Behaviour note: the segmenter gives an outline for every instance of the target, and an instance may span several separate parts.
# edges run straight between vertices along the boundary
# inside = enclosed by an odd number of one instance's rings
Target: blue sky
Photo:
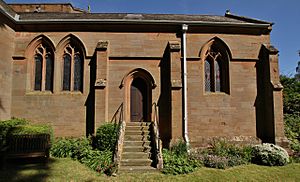
[[[271,42],[280,52],[279,61],[281,74],[283,74],[291,76],[295,74],[295,69],[300,58],[297,51],[300,50],[300,0],[218,0],[4,0],[8,3],[35,3],[42,2],[46,3],[55,2],[70,2],[76,7],[87,9],[89,3],[90,4],[92,12],[106,13],[107,12],[114,13],[112,12],[127,13],[160,13],[183,14],[199,14],[224,15],[226,9],[230,9],[231,13],[269,21],[275,23],[271,35]]]

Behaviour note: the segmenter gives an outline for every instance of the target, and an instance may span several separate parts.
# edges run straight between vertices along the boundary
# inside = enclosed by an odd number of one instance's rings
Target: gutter
[[[43,23],[56,24],[61,23],[63,24],[68,23],[72,23],[93,24],[103,23],[116,24],[159,24],[174,25],[178,25],[187,24],[192,25],[213,26],[236,27],[244,27],[263,28],[267,28],[271,25],[270,24],[266,24],[260,23],[262,24],[254,23],[246,23],[216,22],[194,21],[188,21],[166,20],[155,20],[125,19],[34,19],[24,20],[20,19],[15,22],[15,23],[20,24],[34,24]]]

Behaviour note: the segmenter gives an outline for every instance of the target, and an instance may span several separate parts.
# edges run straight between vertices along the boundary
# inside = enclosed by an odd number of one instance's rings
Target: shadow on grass
[[[51,164],[55,162],[55,159],[50,158],[46,160],[45,158],[27,158],[25,159],[10,159],[6,161],[6,165],[4,167],[0,172],[0,181],[37,181],[41,182],[42,181],[46,181],[47,177],[51,175]]]

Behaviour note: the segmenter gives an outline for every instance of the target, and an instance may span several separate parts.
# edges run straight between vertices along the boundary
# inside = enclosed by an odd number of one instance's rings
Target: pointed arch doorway
[[[126,122],[139,122],[144,121],[148,122],[151,121],[152,105],[152,89],[156,88],[155,82],[151,74],[147,71],[141,68],[136,68],[138,69],[133,70],[126,75],[123,79],[121,83],[120,88],[125,88],[124,93],[125,93],[124,98],[124,114],[125,112],[124,118]]]

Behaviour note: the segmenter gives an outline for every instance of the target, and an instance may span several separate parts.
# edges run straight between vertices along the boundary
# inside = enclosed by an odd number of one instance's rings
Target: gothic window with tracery
[[[228,72],[229,72],[228,68],[229,60],[228,55],[225,50],[223,50],[217,46],[213,44],[212,45],[207,51],[205,56],[204,67],[204,73],[205,91],[208,92],[224,92],[229,93],[229,76]]]
[[[82,55],[78,48],[74,45],[72,44],[68,44],[65,48],[63,58],[63,90],[66,91],[82,91],[83,87],[83,60]]]
[[[51,48],[43,44],[41,44],[36,48],[34,58],[34,90],[37,91],[52,91],[53,89],[53,80],[54,60],[54,56],[53,52]]]

